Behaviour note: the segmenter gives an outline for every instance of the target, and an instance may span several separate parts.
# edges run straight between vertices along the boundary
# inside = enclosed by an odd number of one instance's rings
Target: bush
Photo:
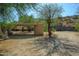
[[[44,28],[44,32],[48,32],[48,26],[46,22],[43,23]]]
[[[79,31],[79,23],[76,23],[74,26],[76,31]]]
[[[57,30],[54,28],[52,28],[52,31],[55,32]]]
[[[47,24],[44,28],[44,32],[48,32],[48,27]],[[56,31],[55,27],[54,29],[52,25],[52,31],[55,32]]]

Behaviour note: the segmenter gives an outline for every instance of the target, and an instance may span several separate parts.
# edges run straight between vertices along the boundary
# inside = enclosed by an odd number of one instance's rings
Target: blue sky
[[[79,6],[79,4],[77,3],[58,3],[58,5],[62,6],[63,10],[62,16],[72,16],[76,14],[77,9]],[[35,15],[34,11],[33,13],[32,11],[33,15]]]
[[[79,4],[75,3],[62,3],[64,4],[59,4],[63,7],[64,11],[62,14],[62,16],[71,16],[77,13],[76,12],[76,11],[79,6]]]
[[[71,16],[76,14],[76,11],[79,6],[79,4],[77,3],[59,3],[59,5],[61,5],[64,11],[63,10],[62,16]],[[31,12],[34,14],[32,14],[33,16],[36,15],[35,12]],[[15,18],[18,19],[18,17]],[[31,15],[31,14],[30,13],[30,15]]]

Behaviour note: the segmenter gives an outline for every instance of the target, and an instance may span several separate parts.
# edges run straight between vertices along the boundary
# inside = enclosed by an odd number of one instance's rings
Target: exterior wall
[[[39,37],[39,35],[43,35],[43,25],[41,24],[37,24],[35,25],[34,26],[34,35],[38,35]]]

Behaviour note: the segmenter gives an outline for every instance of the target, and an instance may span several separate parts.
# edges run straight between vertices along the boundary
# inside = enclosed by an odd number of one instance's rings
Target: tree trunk
[[[52,37],[51,27],[51,23],[49,21],[48,24],[48,36],[51,37]]]
[[[3,39],[5,40],[9,38],[8,35],[8,34],[7,30],[5,30],[2,36]]]
[[[2,26],[1,30],[3,34],[2,35],[2,39],[6,40],[6,39],[10,38],[8,36],[8,31],[4,28]]]

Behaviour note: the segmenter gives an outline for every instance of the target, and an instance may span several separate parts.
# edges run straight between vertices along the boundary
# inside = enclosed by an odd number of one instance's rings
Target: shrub
[[[44,27],[44,32],[48,32],[48,25],[46,23]],[[51,26],[53,32],[54,32],[57,30],[53,27],[55,26]]]
[[[79,31],[79,23],[76,23],[74,26],[76,31]]]

